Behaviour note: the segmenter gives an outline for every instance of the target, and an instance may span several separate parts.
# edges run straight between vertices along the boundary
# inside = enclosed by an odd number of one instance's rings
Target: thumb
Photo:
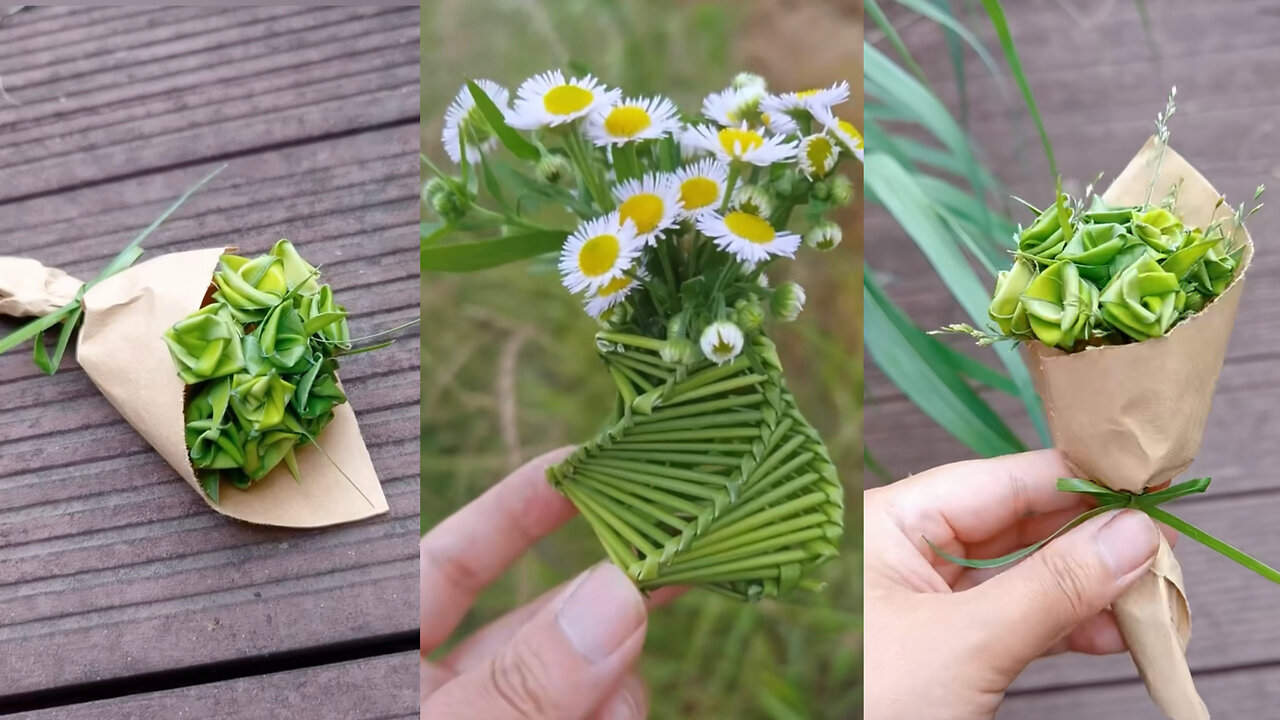
[[[492,659],[444,685],[422,705],[422,717],[437,720],[578,720],[588,716],[610,696],[624,679],[643,645],[647,616],[642,596],[628,577],[612,564],[602,564],[584,573],[561,596],[537,613]]]
[[[1159,532],[1150,517],[1136,510],[1122,510],[1095,517],[1059,537],[1015,567],[964,593],[976,603],[978,620],[973,627],[985,652],[1010,683],[1027,665],[1085,621],[1107,608],[1141,577],[1150,566],[1159,546]]]

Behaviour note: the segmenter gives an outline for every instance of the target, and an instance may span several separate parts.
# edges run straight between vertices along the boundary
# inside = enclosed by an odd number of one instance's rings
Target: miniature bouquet
[[[1280,573],[1162,509],[1163,503],[1208,489],[1208,477],[1164,487],[1189,466],[1198,452],[1253,249],[1244,221],[1262,206],[1231,208],[1199,173],[1168,146],[1167,120],[1174,112],[1173,96],[1157,122],[1157,135],[1149,140],[1101,197],[1074,199],[1062,194],[1017,235],[1013,268],[999,273],[989,310],[992,326],[987,333],[961,324],[946,329],[976,336],[981,345],[1007,339],[1025,344],[1034,384],[1045,405],[1052,441],[1085,476],[1059,480],[1059,490],[1091,495],[1099,504],[1044,541],[1007,556],[990,560],[965,560],[934,549],[951,561],[971,567],[993,567],[1016,561],[1087,518],[1118,508],[1134,508],[1279,584]],[[1145,577],[1112,606],[1135,663],[1154,701],[1173,720],[1207,720],[1209,714],[1196,690],[1184,656],[1190,636],[1190,614],[1179,566],[1163,536],[1156,560]]]
[[[771,286],[764,271],[806,245],[822,252],[839,246],[842,230],[825,215],[851,200],[852,184],[839,168],[862,157],[861,136],[833,110],[848,98],[848,83],[802,92],[770,94],[760,76],[741,74],[729,88],[705,98],[701,117],[683,117],[666,97],[626,97],[589,76],[570,79],[551,71],[523,82],[512,105],[507,90],[487,80],[467,83],[447,112],[443,139],[447,153],[462,169],[457,178],[435,170],[423,197],[441,220],[424,226],[423,270],[464,271],[558,250],[562,282],[600,323],[595,347],[618,392],[615,408],[604,430],[549,473],[549,480],[577,506],[612,560],[646,590],[672,584],[697,585],[748,601],[782,594],[796,587],[819,588],[808,571],[837,555],[843,520],[842,489],[824,443],[800,412],[786,386],[779,357],[763,326],[766,316],[790,322],[802,311],[806,293],[794,282]],[[496,240],[441,245],[438,240],[453,231],[496,227],[511,231]],[[546,205],[573,229],[559,230],[540,224],[533,210]],[[532,177],[495,159],[499,144],[534,171]],[[498,209],[481,206],[480,185]]]
[[[319,271],[305,261],[288,241],[279,241],[268,254],[250,260],[221,247],[168,254],[137,265],[141,242],[212,175],[184,195],[136,238],[93,280],[85,284],[33,260],[0,257],[0,313],[38,317],[0,341],[0,354],[32,339],[35,364],[53,375],[82,319],[76,352],[80,366],[128,423],[218,512],[250,522],[291,527],[315,527],[347,522],[386,512],[387,505],[359,429],[337,378],[337,357],[354,352],[344,308],[335,302],[330,287],[318,283]],[[51,352],[43,335],[62,324]]]

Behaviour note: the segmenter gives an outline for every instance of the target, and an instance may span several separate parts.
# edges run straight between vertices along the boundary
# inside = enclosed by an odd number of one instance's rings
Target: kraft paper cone
[[[73,300],[83,283],[59,269],[48,268],[34,259],[0,256],[0,314],[15,317],[42,317],[64,306]]]
[[[1252,242],[1244,231],[1246,246],[1234,283],[1199,314],[1175,326],[1167,336],[1136,343],[1095,347],[1069,354],[1032,341],[1028,346],[1031,375],[1044,404],[1053,442],[1085,476],[1111,488],[1136,493],[1172,480],[1189,466],[1198,452],[1241,296],[1244,275],[1252,255]],[[1113,607],[1136,665],[1153,699],[1172,720],[1206,720],[1210,716],[1195,690],[1184,654],[1190,635],[1190,611],[1182,587],[1181,570],[1166,544],[1148,574]],[[1220,195],[1207,180],[1172,149],[1167,149],[1151,197],[1160,200],[1180,181],[1175,211],[1186,224],[1203,227],[1218,218],[1233,215],[1226,205],[1214,209]],[[1152,137],[1107,190],[1103,199],[1118,206],[1143,204],[1154,171],[1157,146]]]
[[[87,375],[122,416],[215,511],[247,522],[286,527],[311,528],[350,522],[387,512],[388,507],[351,406],[347,402],[334,408],[334,417],[317,439],[324,452],[309,444],[296,452],[300,480],[295,480],[283,463],[245,491],[224,485],[218,505],[211,502],[201,488],[189,459],[184,432],[185,385],[178,376],[162,333],[204,305],[223,247],[165,255],[131,267],[94,285],[83,297],[84,319],[77,345],[77,359]],[[41,308],[44,315],[73,299],[79,284],[66,299],[51,291],[29,295],[25,308]],[[0,269],[0,288],[16,287],[2,270],[44,268],[38,263],[32,264],[5,263]]]

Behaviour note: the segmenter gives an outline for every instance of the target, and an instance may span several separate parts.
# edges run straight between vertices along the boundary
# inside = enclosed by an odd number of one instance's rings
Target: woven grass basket
[[[746,601],[779,596],[797,587],[820,591],[823,585],[806,577],[813,568],[837,556],[843,529],[843,490],[822,439],[801,414],[783,381],[783,371],[773,343],[761,334],[749,339],[739,357],[719,367],[706,359],[682,366],[664,362],[658,354],[658,342],[641,336],[602,333],[596,336],[601,356],[619,390],[614,417],[608,427],[548,473],[551,483],[574,503],[594,531],[611,560],[647,591],[666,585],[696,585]]]

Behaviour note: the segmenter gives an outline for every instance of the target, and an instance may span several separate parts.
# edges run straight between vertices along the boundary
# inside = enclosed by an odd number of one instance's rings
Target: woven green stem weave
[[[602,357],[619,391],[612,425],[548,473],[550,481],[575,504],[596,534],[609,557],[646,591],[668,585],[696,585],[746,601],[778,596],[798,587],[821,590],[821,584],[806,577],[810,570],[836,556],[843,529],[843,490],[823,441],[799,411],[785,383],[774,344],[760,334],[749,341],[739,357],[721,367],[705,360],[686,365],[664,363],[657,351],[658,341],[638,336],[603,333],[599,337]]]

